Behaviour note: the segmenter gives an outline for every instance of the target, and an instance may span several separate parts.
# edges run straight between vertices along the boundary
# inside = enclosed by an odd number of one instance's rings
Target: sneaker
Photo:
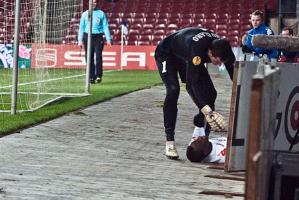
[[[95,80],[91,79],[90,82],[90,84],[95,84]]]
[[[178,159],[179,157],[177,150],[175,146],[175,145],[174,141],[167,141],[166,143],[165,154],[168,158],[173,159]]]
[[[101,83],[102,79],[101,77],[97,77],[95,81],[97,83]]]

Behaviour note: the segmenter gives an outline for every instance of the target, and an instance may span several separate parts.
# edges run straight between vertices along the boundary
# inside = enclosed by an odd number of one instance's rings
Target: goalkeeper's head
[[[231,47],[229,41],[223,38],[219,39],[217,39],[213,40],[209,51],[210,57],[211,60],[213,64],[219,65],[222,63],[224,64],[228,72],[231,79],[232,81],[233,79],[234,63],[236,59]],[[214,63],[213,61],[214,59]]]
[[[215,58],[216,57],[220,58],[221,62],[225,64],[231,64],[235,62],[235,56],[233,52],[230,44],[228,40],[223,38],[219,39],[216,39],[212,41],[211,48],[212,54]]]
[[[202,162],[204,158],[205,158],[211,153],[212,149],[212,144],[213,143],[209,142],[208,137],[204,136],[200,136],[202,137],[199,137],[192,142],[191,142],[187,148],[186,155],[188,159],[192,162]]]

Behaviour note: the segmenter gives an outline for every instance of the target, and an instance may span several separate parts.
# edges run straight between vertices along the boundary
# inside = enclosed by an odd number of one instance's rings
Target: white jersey
[[[211,152],[202,162],[222,163],[226,162],[225,161],[226,151],[227,142],[227,138],[225,137],[220,137],[218,138],[212,138],[208,140],[212,143],[212,148]]]

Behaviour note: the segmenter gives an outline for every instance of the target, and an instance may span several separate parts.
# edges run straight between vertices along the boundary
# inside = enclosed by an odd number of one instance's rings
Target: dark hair
[[[293,29],[289,27],[285,27],[281,30],[284,31],[288,31],[291,36],[293,36]]]
[[[263,12],[259,10],[255,10],[254,12],[250,14],[250,16],[254,15],[255,16],[260,16],[262,20],[264,17],[264,13]]]
[[[230,63],[230,64],[234,62],[235,61],[235,57],[229,42],[227,39],[222,38],[220,39],[216,39],[212,41],[211,49],[213,56],[218,57],[220,57],[221,61],[225,64]]]
[[[187,148],[186,153],[187,158],[192,162],[200,162],[205,158],[206,158],[209,153],[211,152],[212,148],[212,144],[206,139],[201,141],[197,140],[193,141]]]

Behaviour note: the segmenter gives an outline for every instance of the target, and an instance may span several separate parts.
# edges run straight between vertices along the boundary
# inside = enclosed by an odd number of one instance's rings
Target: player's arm
[[[215,98],[217,97],[212,97],[208,96],[211,95],[212,91],[209,91],[209,88],[205,88],[204,83],[200,80],[200,76],[208,76],[207,79],[208,81],[210,78],[208,73],[203,63],[195,66],[193,62],[188,64],[187,69],[187,75],[186,88],[189,94],[192,98],[194,102],[205,116],[206,120],[214,131],[221,131],[226,130],[226,126],[227,126],[223,116],[217,112],[212,110],[212,109],[209,104],[208,99]],[[198,63],[199,58],[195,56],[193,61],[197,62]],[[203,84],[204,85],[199,85],[199,83]]]
[[[81,17],[79,26],[78,37],[78,44],[82,49],[83,36],[84,30],[86,26],[86,15],[85,13],[87,12],[84,12]]]
[[[106,16],[104,12],[103,14],[103,18],[102,22],[103,24],[103,28],[106,39],[108,45],[111,46],[111,37],[109,27],[108,21]]]
[[[217,93],[210,90],[214,90],[213,84],[209,74],[203,63],[200,64],[201,60],[200,56],[194,56],[192,60],[189,64],[187,68],[187,90],[195,103],[204,115],[206,120],[214,131],[222,131],[226,129],[226,123],[223,116],[217,112],[212,110],[211,105],[214,105]],[[202,53],[198,55],[203,55]]]

